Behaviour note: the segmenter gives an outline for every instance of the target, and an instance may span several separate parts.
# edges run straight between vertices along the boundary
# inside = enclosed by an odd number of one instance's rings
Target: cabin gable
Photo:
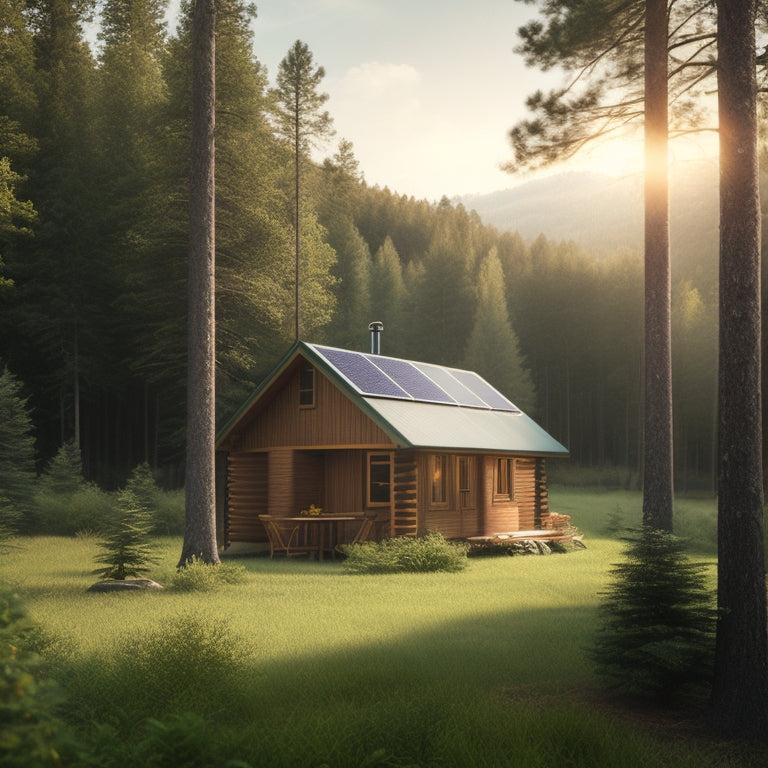
[[[220,447],[226,450],[247,451],[262,451],[277,448],[358,448],[363,447],[389,449],[395,447],[390,437],[357,405],[318,369],[299,357],[281,377],[263,394]],[[312,371],[312,386],[311,399],[307,390],[307,367]]]

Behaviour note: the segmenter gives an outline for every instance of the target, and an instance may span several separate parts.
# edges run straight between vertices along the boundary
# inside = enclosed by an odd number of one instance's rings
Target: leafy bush
[[[467,567],[467,544],[450,542],[441,533],[431,532],[421,538],[397,537],[379,542],[368,542],[346,545],[341,548],[346,557],[344,565],[347,571],[355,573],[433,572],[438,571],[457,572]]]
[[[252,652],[248,640],[236,636],[219,616],[214,617],[201,611],[186,611],[174,616],[164,618],[150,628],[130,631],[124,626],[116,627],[113,643],[98,652],[71,659],[68,668],[62,671],[70,699],[68,711],[81,727],[89,727],[96,723],[109,723],[119,729],[121,738],[133,740],[135,724],[150,718],[166,719],[193,710],[202,718],[239,707],[238,691],[249,689],[239,684],[246,678],[242,663]]]
[[[204,719],[190,711],[173,716],[164,721],[154,718],[147,719],[137,730],[136,737],[127,742],[122,741],[113,728],[101,724],[92,736],[94,759],[94,766],[101,768],[122,768],[126,765],[143,766],[147,768],[210,768],[215,765],[224,768],[250,768],[248,763],[233,759],[227,759],[223,756],[231,746],[225,743]]]
[[[89,483],[81,483],[75,491],[58,492],[45,487],[38,490],[33,501],[33,514],[36,534],[65,535],[74,535],[81,531],[90,531],[102,534],[107,530],[115,513],[116,501],[114,496]]]
[[[40,679],[41,662],[37,655],[26,649],[28,636],[34,631],[17,596],[6,590],[0,590],[0,763],[4,766],[29,767],[57,766],[62,764],[61,755],[73,746],[62,723],[54,713],[62,700],[62,695],[54,684]]]
[[[177,570],[171,581],[172,587],[184,591],[212,591],[224,585],[242,583],[247,580],[247,572],[243,564],[227,563],[221,563],[217,565],[210,565],[194,558],[189,564]]]
[[[664,531],[644,527],[628,544],[625,561],[612,567],[613,584],[604,594],[601,609],[602,623],[591,652],[598,671],[612,689],[621,694],[646,698],[671,696],[687,685],[706,682],[711,674],[714,650],[715,612],[712,593],[707,587],[703,567],[689,561],[684,552],[681,540]]]
[[[158,489],[155,499],[155,505],[153,517],[153,533],[166,536],[177,535],[183,535],[185,526],[185,498],[183,489],[170,491]]]

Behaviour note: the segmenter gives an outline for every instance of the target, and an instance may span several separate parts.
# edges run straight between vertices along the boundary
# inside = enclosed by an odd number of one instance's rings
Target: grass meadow
[[[643,712],[610,701],[595,677],[586,653],[596,628],[598,603],[610,568],[621,556],[620,527],[639,524],[641,499],[637,493],[552,489],[551,508],[570,515],[584,535],[586,550],[557,555],[473,558],[464,572],[445,574],[350,575],[340,563],[238,558],[246,573],[243,582],[200,593],[169,588],[155,593],[88,594],[99,542],[91,538],[24,538],[0,558],[0,580],[16,588],[41,633],[40,645],[49,670],[66,694],[66,720],[102,752],[101,765],[218,766],[224,764],[295,768],[397,766],[571,768],[685,766],[695,768],[768,765],[767,752],[750,744],[719,744],[707,738],[697,706]],[[714,501],[680,500],[677,515],[697,560],[709,564],[714,585]],[[149,576],[169,585],[182,544],[179,538],[155,539],[158,564]]]

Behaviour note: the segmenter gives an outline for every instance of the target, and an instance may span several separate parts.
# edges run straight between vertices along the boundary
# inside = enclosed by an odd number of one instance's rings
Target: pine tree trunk
[[[187,565],[193,557],[214,565],[219,562],[216,538],[215,503],[215,228],[214,118],[215,110],[215,0],[195,0],[192,25],[193,93],[190,198],[190,230],[188,284],[187,447],[185,479],[186,516],[184,541],[179,566]]]
[[[768,637],[764,553],[761,448],[761,394],[760,213],[758,179],[755,56],[755,0],[718,0],[718,93],[720,144],[720,289],[718,591],[719,612],[712,706],[713,725],[722,736],[768,739]]]
[[[644,471],[643,484],[643,521],[645,525],[671,532],[673,524],[673,472],[671,344],[669,235],[668,220],[668,105],[667,60],[668,26],[666,0],[646,0],[645,64],[645,361]]]

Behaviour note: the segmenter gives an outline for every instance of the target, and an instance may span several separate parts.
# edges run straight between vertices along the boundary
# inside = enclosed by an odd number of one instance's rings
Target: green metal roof
[[[511,452],[518,454],[545,455],[568,455],[568,450],[522,412],[492,411],[478,409],[381,398],[365,397],[364,401],[370,414],[375,414],[374,419],[393,439],[401,447],[434,448],[454,451]]]
[[[438,373],[438,378],[452,375],[480,382],[478,387],[487,389],[492,399],[496,395],[502,401],[499,406],[471,407],[454,402],[450,404],[412,397],[406,393],[395,396],[371,393],[360,388],[367,382],[354,381],[328,358],[343,358],[356,353],[296,341],[277,365],[250,397],[222,427],[216,440],[220,444],[276,379],[300,356],[316,367],[366,413],[399,447],[430,448],[454,451],[503,452],[536,455],[568,455],[567,449],[474,373],[428,364],[412,363],[391,358],[381,358],[389,364],[407,368],[408,364],[421,367],[417,372],[407,369],[410,376],[425,370]],[[359,353],[365,365],[380,358]],[[388,392],[389,386],[382,386],[381,391]]]

